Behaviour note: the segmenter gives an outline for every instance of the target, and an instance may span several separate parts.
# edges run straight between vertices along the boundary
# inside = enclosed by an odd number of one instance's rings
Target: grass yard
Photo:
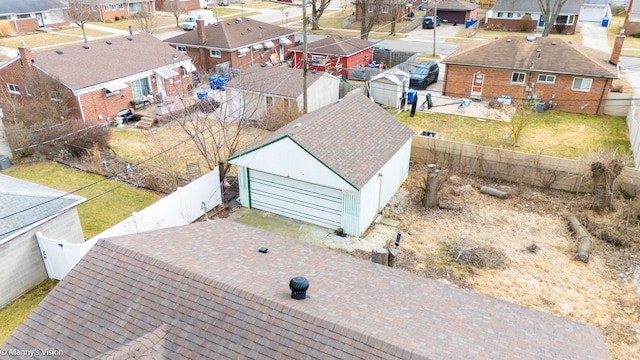
[[[76,191],[75,194],[85,197],[89,200],[77,207],[85,239],[92,237],[130,216],[132,212],[138,211],[159,200],[161,196],[150,191],[134,188],[126,184],[109,180],[97,175],[67,168],[59,164],[50,162],[39,163],[17,166],[5,171],[5,174],[63,191],[69,192]]]
[[[623,49],[621,54],[627,56],[640,56],[640,38],[637,38],[630,36],[632,34],[627,34],[623,45]],[[607,28],[607,33],[609,46],[613,46],[615,42],[616,35],[618,34],[624,23],[624,16],[615,16],[610,19],[609,25]]]
[[[61,34],[49,33],[37,33],[35,34],[28,34],[16,36],[0,38],[0,46],[7,47],[11,49],[17,49],[21,40],[24,40],[27,46],[34,48],[45,46],[72,42],[75,41],[83,41],[80,37]]]
[[[0,344],[4,343],[13,332],[28,316],[56,285],[57,281],[47,280],[21,297],[6,306],[0,310]]]

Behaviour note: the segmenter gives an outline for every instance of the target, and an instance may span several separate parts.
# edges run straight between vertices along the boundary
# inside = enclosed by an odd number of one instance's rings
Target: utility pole
[[[302,0],[302,6],[303,28],[303,60],[302,64],[303,68],[303,114],[306,114],[308,109],[307,104],[308,104],[307,85],[307,75],[308,69],[307,62],[308,64],[307,53],[307,27],[306,4],[306,0]]]
[[[437,18],[437,0],[434,0],[433,22],[433,57],[437,56],[436,55],[436,38]]]

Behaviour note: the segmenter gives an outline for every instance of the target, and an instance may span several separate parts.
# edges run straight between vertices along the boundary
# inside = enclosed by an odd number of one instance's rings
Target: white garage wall
[[[340,80],[339,78],[326,73],[324,73],[322,77],[313,83],[308,89],[308,112],[316,110],[326,105],[334,103],[339,100],[339,86]],[[298,109],[303,109],[303,98],[302,94],[297,99]]]

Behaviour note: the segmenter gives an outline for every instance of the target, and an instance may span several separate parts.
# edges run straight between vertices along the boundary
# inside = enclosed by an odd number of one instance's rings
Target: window
[[[136,99],[144,97],[151,94],[151,92],[148,79],[147,78],[143,78],[143,79],[136,80],[131,82],[133,93],[134,98]]]
[[[498,18],[500,18],[504,17],[504,13],[502,12],[498,12],[497,15]]]
[[[18,20],[19,19],[22,19],[31,18],[31,14],[21,14],[17,15]]]
[[[387,5],[383,5],[381,9],[381,13],[388,13],[389,11],[389,7]]]
[[[114,11],[118,10],[117,9],[117,5],[116,4],[112,4],[111,6],[111,10]]]
[[[210,50],[210,57],[217,58],[221,58],[221,51],[219,50]]]
[[[508,14],[507,12],[507,18],[513,18],[513,13],[509,12]]]
[[[266,99],[266,107],[268,108],[272,106],[274,102],[274,97],[270,96],[267,96]]]
[[[570,16],[565,15],[561,15],[556,18],[555,24],[566,25],[568,26],[573,25],[575,17],[574,15],[568,15]]]
[[[123,10],[124,10],[124,4],[122,3],[120,4],[118,4],[118,9]]]
[[[105,5],[104,7],[104,11],[106,12],[110,11],[110,7],[109,5]]]
[[[577,91],[582,91],[586,92],[590,91],[592,81],[591,79],[583,78],[577,78],[577,77],[573,79],[572,90]]]
[[[525,80],[525,74],[523,73],[513,72],[512,74],[511,83],[514,84],[524,84]]]
[[[20,89],[18,85],[13,84],[9,84],[7,85],[10,93],[13,94],[20,94]]]
[[[187,49],[185,46],[177,46],[177,50],[182,53],[186,53]]]
[[[8,15],[2,15],[1,17],[0,15],[0,20],[10,20],[10,16]]]
[[[324,66],[325,64],[325,57],[323,56],[312,56],[312,64],[315,65],[320,65]]]
[[[540,83],[547,83],[551,84],[555,83],[556,76],[555,75],[539,74],[538,76],[538,80],[536,80]]]

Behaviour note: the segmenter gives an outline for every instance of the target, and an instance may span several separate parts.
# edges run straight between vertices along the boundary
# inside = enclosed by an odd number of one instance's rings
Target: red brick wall
[[[640,33],[640,22],[636,22],[628,21],[625,24],[624,28],[625,30],[625,34],[630,35],[637,33]]]
[[[422,12],[418,13],[417,7],[421,5],[424,7],[426,7],[428,3],[423,3],[419,0],[410,1],[410,0],[403,3],[396,3],[402,7],[398,10],[399,12],[398,17],[398,21],[402,22],[405,16],[408,16],[411,11],[414,11],[414,16],[419,16],[423,14]],[[389,22],[392,18],[391,8],[389,7],[387,13],[381,13],[377,19],[381,22]],[[354,3],[354,10],[356,21],[360,21],[362,18],[362,13],[361,8]],[[394,3],[392,0],[391,3]],[[405,6],[410,5],[412,6]]]
[[[340,62],[342,65],[342,71],[341,75],[346,79],[348,79],[348,67],[366,66],[372,61],[373,49],[371,48],[348,57],[341,57]],[[302,69],[302,52],[296,52],[292,54],[292,66]],[[335,74],[334,73],[336,63],[339,57],[327,57],[325,63],[332,75],[340,76]],[[313,65],[311,61],[313,54],[309,52],[308,57],[308,65],[310,70],[315,70],[321,72],[327,71],[326,66]]]
[[[445,73],[445,83],[443,87],[443,95],[460,98],[470,98],[471,85],[473,80],[473,74],[479,71],[485,75],[482,93],[482,101],[488,101],[504,95],[509,96],[513,99],[517,99],[529,96],[537,95],[539,100],[548,104],[552,100],[556,110],[578,113],[593,114],[602,114],[604,110],[604,102],[611,87],[611,79],[593,78],[590,91],[586,92],[571,90],[574,76],[556,74],[556,80],[554,84],[544,84],[537,81],[538,74],[548,74],[536,72],[526,72],[525,84],[536,83],[530,92],[525,92],[525,86],[510,84],[513,71],[498,69],[483,69],[475,67],[455,65],[447,65]],[[586,103],[587,107],[582,108]]]
[[[500,27],[505,29],[503,30],[515,32],[523,31],[523,21],[519,19],[512,20],[500,18],[489,18],[487,21],[487,28],[491,29],[493,26],[497,31]],[[565,34],[574,34],[576,30],[576,26],[578,17],[576,14],[574,25],[566,27],[563,32]],[[528,26],[535,30],[537,26],[537,20],[531,20]],[[556,28],[552,26],[551,33],[557,33]]]

